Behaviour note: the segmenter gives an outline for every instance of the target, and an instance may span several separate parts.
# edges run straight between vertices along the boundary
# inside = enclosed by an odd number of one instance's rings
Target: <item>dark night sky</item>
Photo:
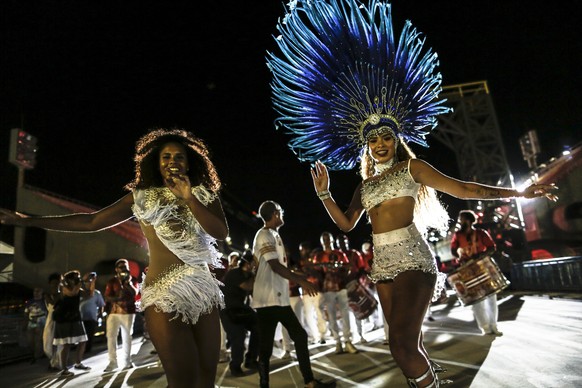
[[[16,168],[7,163],[9,129],[20,127],[39,138],[38,166],[25,176],[28,184],[99,206],[107,205],[123,195],[122,186],[132,178],[132,158],[135,141],[151,127],[186,127],[208,142],[224,185],[224,198],[239,211],[249,215],[265,198],[279,201],[286,210],[286,226],[280,231],[293,250],[302,239],[316,243],[321,230],[337,231],[313,192],[308,166],[298,162],[286,146],[286,134],[275,131],[269,93],[269,74],[265,64],[265,51],[276,48],[272,39],[277,19],[283,14],[282,1],[260,0],[250,1],[168,2],[128,1],[106,6],[99,2],[72,2],[52,1],[34,2],[34,6],[20,0],[4,1],[0,6],[0,78],[0,171],[2,177],[0,207],[14,207]],[[409,1],[393,1],[393,14],[398,33],[406,18],[427,36],[427,44],[439,53],[443,85],[488,80],[511,168],[516,175],[526,170],[516,139],[529,129],[537,129],[546,157],[582,140],[581,123],[582,116],[579,9],[576,1]],[[413,148],[422,157],[449,174],[458,175],[452,153],[433,141],[430,149]],[[341,206],[346,206],[359,179],[355,171],[332,173],[332,193]],[[229,216],[234,240],[252,240],[255,228],[242,229],[233,216]],[[369,228],[363,221],[351,235],[354,248],[370,233]],[[443,197],[453,208],[462,202]]]

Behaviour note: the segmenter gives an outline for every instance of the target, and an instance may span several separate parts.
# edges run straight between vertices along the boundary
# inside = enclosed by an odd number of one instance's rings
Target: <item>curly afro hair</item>
[[[160,151],[165,144],[172,142],[181,144],[185,147],[190,168],[188,172],[189,179],[193,186],[202,185],[215,193],[219,191],[221,183],[215,168],[209,157],[209,151],[205,143],[188,131],[181,129],[170,129],[158,128],[151,131],[138,140],[136,144],[136,152],[134,157],[135,165],[135,177],[133,181],[126,185],[126,189],[130,190],[137,189],[144,189],[150,187],[160,187],[164,186],[163,179],[159,169],[159,155]]]

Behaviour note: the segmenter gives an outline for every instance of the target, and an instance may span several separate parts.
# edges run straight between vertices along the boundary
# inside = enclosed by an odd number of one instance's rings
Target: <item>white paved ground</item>
[[[505,333],[502,337],[480,336],[470,309],[461,306],[452,298],[449,304],[433,306],[434,321],[425,321],[425,341],[431,357],[449,370],[441,376],[454,380],[448,387],[500,388],[509,387],[582,387],[582,299],[577,295],[552,299],[547,295],[517,295],[506,293],[499,295],[500,317],[499,328]],[[112,373],[103,373],[108,360],[103,345],[86,359],[85,363],[92,367],[91,371],[74,371],[75,377],[63,378],[46,371],[46,359],[33,365],[23,362],[3,367],[0,371],[0,388],[29,387],[130,387],[143,388],[166,387],[166,380],[156,355],[150,353],[153,348],[150,342],[135,337],[134,348],[136,368]],[[390,354],[388,346],[383,344],[384,336],[382,329],[366,333],[368,344],[356,344],[362,352],[354,355],[348,354],[336,355],[333,340],[328,341],[326,345],[311,345],[312,365],[317,377],[336,378],[340,387],[406,387],[406,383]],[[282,353],[279,348],[275,348],[272,364],[271,388],[303,387],[303,382],[295,360],[278,360]],[[257,373],[237,378],[230,377],[227,364],[220,364],[216,381],[218,387],[258,387]]]

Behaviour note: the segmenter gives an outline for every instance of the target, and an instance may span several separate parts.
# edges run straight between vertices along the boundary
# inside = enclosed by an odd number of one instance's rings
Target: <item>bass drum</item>
[[[493,259],[489,255],[479,259],[471,260],[450,274],[447,278],[448,283],[455,291],[459,299],[465,307],[480,301],[491,294],[497,293],[508,287],[510,283],[505,277]]]
[[[369,317],[376,309],[378,303],[370,291],[357,280],[353,280],[347,283],[346,287],[348,294],[348,303],[356,318],[360,320]]]

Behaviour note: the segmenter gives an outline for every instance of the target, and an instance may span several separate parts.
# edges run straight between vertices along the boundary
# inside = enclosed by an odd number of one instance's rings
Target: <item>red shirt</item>
[[[311,283],[316,287],[318,291],[321,291],[324,276],[323,271],[319,266],[315,266],[312,261],[312,259],[302,259],[301,262],[301,271],[307,276],[307,280]]]
[[[467,260],[475,257],[491,248],[495,248],[495,243],[487,231],[480,229],[471,229],[471,231],[468,235],[461,231],[457,231],[453,236],[451,243],[451,251],[456,252],[458,248],[462,248],[465,250],[465,254],[461,259]]]
[[[345,253],[336,249],[328,251],[321,251],[316,254],[313,261],[315,266],[319,266],[323,269],[324,277],[322,291],[325,292],[336,292],[345,288],[347,281],[347,277],[351,263]]]
[[[121,281],[116,277],[112,277],[107,283],[105,293],[105,298],[110,297],[120,297],[120,300],[113,302],[106,302],[110,305],[109,314],[136,314],[136,306],[135,302],[138,289],[136,285],[132,282],[128,284],[122,285]]]
[[[366,275],[366,269],[367,265],[361,253],[355,249],[351,249],[346,252],[350,262],[350,267],[348,279],[349,281],[353,280],[357,280],[362,277]]]

